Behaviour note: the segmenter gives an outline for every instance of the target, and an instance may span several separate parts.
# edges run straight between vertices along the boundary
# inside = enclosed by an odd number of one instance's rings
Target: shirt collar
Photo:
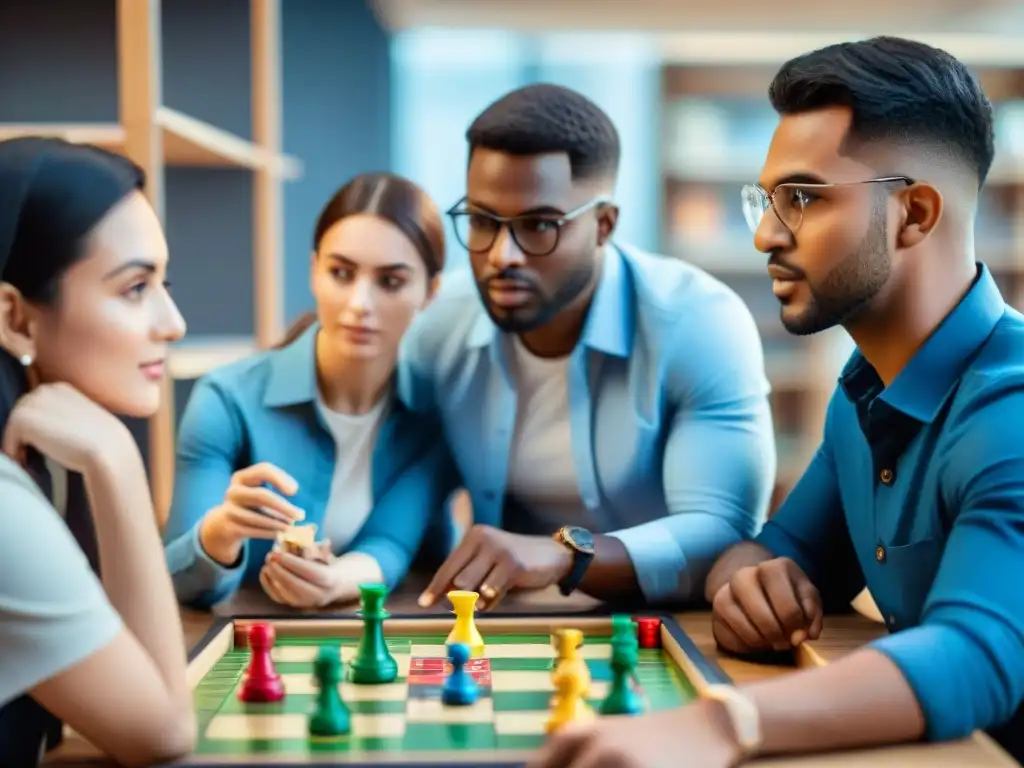
[[[316,339],[319,328],[318,323],[313,323],[290,344],[282,348],[274,350],[270,353],[270,375],[263,402],[269,407],[281,407],[314,402],[317,397],[315,350]]]
[[[1006,305],[993,277],[985,264],[979,264],[976,280],[969,291],[915,354],[891,384],[881,392],[880,398],[890,406],[924,423],[932,421],[951,393],[979,347],[984,343],[1004,313]],[[840,381],[848,397],[855,400],[879,380],[877,374],[858,351],[845,367]]]
[[[617,246],[611,245],[604,250],[601,275],[581,336],[583,346],[614,356],[627,357],[631,354],[634,332],[633,294],[629,275],[624,262],[624,256]],[[485,310],[480,312],[467,338],[467,344],[471,347],[481,347],[493,342],[497,333],[496,327]]]

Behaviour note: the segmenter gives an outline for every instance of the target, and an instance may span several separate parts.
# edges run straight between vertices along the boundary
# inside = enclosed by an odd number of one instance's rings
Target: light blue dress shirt
[[[299,491],[288,500],[305,511],[305,521],[322,527],[335,467],[336,445],[316,406],[315,338],[319,327],[314,325],[287,347],[264,352],[210,372],[196,383],[179,425],[173,502],[164,535],[167,559],[178,599],[185,604],[208,607],[230,596],[241,584],[257,584],[259,571],[274,542],[267,540],[247,540],[238,563],[226,567],[209,558],[198,540],[199,523],[209,510],[221,504],[234,471],[265,461],[281,468],[297,481]],[[424,553],[439,559],[451,548],[455,533],[445,503],[453,487],[453,469],[443,442],[436,439],[440,426],[432,415],[412,413],[398,398],[393,398],[372,455],[372,493],[375,506],[347,550],[367,553],[377,560],[390,587],[398,584],[425,542]]]
[[[981,266],[974,286],[887,388],[859,351],[850,358],[828,408],[823,442],[803,477],[757,539],[776,555],[793,559],[819,588],[825,601],[846,603],[867,586],[892,633],[872,644],[902,669],[923,710],[929,739],[942,740],[964,737],[976,729],[987,729],[1020,760],[1024,758],[1024,593],[1020,580],[1024,557],[1024,317],[1006,305],[989,270]]]
[[[735,293],[708,274],[683,262],[618,246],[606,248],[599,283],[580,339],[569,360],[569,392],[572,451],[584,519],[591,530],[620,538],[632,558],[644,596],[652,602],[685,599],[701,594],[705,577],[718,555],[732,544],[755,535],[762,524],[774,482],[776,454],[761,340],[750,311]],[[484,309],[470,273],[448,273],[437,298],[406,336],[400,373],[401,392],[411,408],[442,414],[446,439],[472,501],[475,522],[523,532],[550,535],[553,530],[536,530],[528,512],[506,496],[509,460],[516,419],[516,388],[501,336]]]

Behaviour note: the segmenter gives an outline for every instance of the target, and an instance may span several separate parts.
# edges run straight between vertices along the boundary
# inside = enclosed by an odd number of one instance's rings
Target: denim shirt
[[[701,270],[679,260],[647,254],[622,246],[605,248],[600,278],[580,339],[569,359],[568,398],[575,477],[589,529],[620,538],[633,560],[643,595],[651,602],[683,600],[700,595],[707,572],[723,549],[758,532],[766,512],[775,475],[776,453],[761,339],[749,309],[731,289]],[[413,409],[442,415],[445,436],[472,501],[475,522],[541,535],[553,531],[530,530],[522,508],[506,492],[517,405],[515,377],[510,373],[505,341],[488,316],[470,273],[448,274],[437,298],[406,336],[400,373],[401,391]]]
[[[264,352],[210,372],[196,383],[179,425],[173,501],[164,536],[167,559],[179,600],[188,605],[209,606],[229,597],[242,583],[254,584],[273,541],[251,539],[244,544],[239,562],[226,567],[208,557],[198,539],[199,523],[207,512],[221,503],[235,471],[264,461],[278,466],[297,481],[299,491],[288,500],[305,511],[305,520],[321,527],[329,498],[338,447],[316,408],[315,338],[319,327],[314,325],[287,347]],[[372,460],[372,491],[374,504],[369,516],[346,551],[364,552],[377,560],[390,587],[400,582],[422,545],[442,556],[452,545],[453,530],[445,503],[455,486],[454,470],[442,441],[436,439],[440,427],[429,415],[410,412],[398,398],[393,398],[375,445]]]
[[[989,270],[980,264],[976,283],[887,388],[859,351],[847,363],[827,411],[823,442],[801,480],[758,537],[773,554],[794,559],[822,591],[822,598],[848,602],[866,585],[892,633],[872,644],[900,668],[921,704],[930,739],[943,740],[964,737],[976,729],[990,729],[1021,760],[1024,720],[1018,710],[1024,697],[1024,591],[1019,580],[1024,555],[1024,317],[1005,304]]]

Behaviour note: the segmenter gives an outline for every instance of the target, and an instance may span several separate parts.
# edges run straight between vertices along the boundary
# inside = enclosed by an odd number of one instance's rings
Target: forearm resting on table
[[[884,654],[874,649],[863,649],[824,667],[797,672],[741,687],[743,692],[752,697],[760,714],[763,741],[759,753],[763,755],[820,751],[917,741],[925,732],[925,722],[914,692],[897,666]]]
[[[84,474],[85,485],[94,514],[103,585],[110,601],[127,627],[156,664],[172,698],[183,707],[191,708],[191,697],[186,678],[186,650],[177,601],[162,553],[163,549],[141,457],[136,456],[103,463],[94,470]]]

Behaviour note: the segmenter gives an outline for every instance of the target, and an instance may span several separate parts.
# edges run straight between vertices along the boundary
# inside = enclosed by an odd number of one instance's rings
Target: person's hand
[[[604,716],[588,723],[570,725],[552,735],[528,764],[526,768],[690,768],[729,768],[739,764],[740,751],[731,733],[727,717],[716,702],[698,702],[684,707],[638,716]]]
[[[101,461],[107,461],[114,469],[123,457],[138,454],[138,448],[126,426],[117,417],[70,385],[65,383],[40,385],[19,399],[10,414],[3,436],[2,451],[21,465],[25,465],[27,448],[31,447],[68,470],[85,475]]]
[[[274,539],[279,532],[287,530],[294,522],[304,519],[304,512],[282,496],[293,496],[298,490],[298,483],[280,468],[268,463],[260,463],[240,470],[234,474],[221,504],[207,512],[200,524],[199,537],[204,550],[215,560],[227,566],[237,560],[243,542],[248,539]],[[265,483],[277,490],[265,487]]]
[[[553,538],[514,534],[489,526],[475,525],[466,535],[460,544],[441,566],[419,599],[419,605],[428,607],[451,589],[475,591],[481,595],[480,608],[487,609],[497,605],[508,590],[544,588],[556,583],[566,576],[572,568],[573,552]]]
[[[305,559],[287,552],[275,551],[270,552],[258,577],[265,591],[275,602],[297,608],[322,608],[336,601],[343,575],[337,565],[339,561],[328,553],[325,562]]]
[[[739,569],[714,597],[712,627],[714,636],[719,645],[729,651],[740,654],[766,650],[784,651],[796,647],[806,640],[819,638],[823,622],[823,612],[819,591],[795,562],[787,558],[776,558],[753,566]]]

